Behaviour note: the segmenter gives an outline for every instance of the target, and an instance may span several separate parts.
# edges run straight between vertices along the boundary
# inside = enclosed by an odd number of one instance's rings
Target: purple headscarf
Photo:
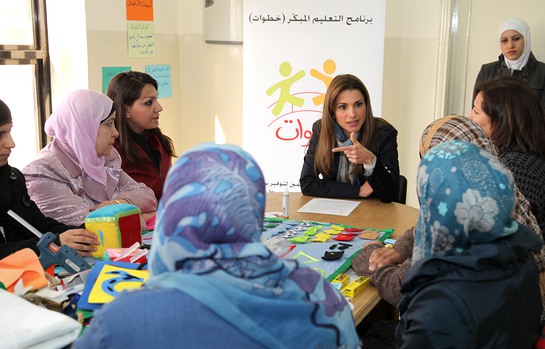
[[[44,129],[47,134],[53,136],[69,148],[76,156],[85,173],[95,181],[107,188],[107,180],[108,176],[105,168],[106,156],[98,156],[95,148],[98,131],[101,121],[105,120],[111,113],[113,104],[112,100],[104,94],[92,90],[84,89],[80,89],[72,92],[60,102],[57,108],[47,120]]]
[[[252,156],[236,146],[228,145],[205,144],[189,150],[174,164],[169,172],[157,212],[157,223],[149,259],[150,278],[146,284],[151,287],[174,288],[182,291],[209,308],[228,323],[226,331],[236,328],[267,348],[299,348],[304,347],[359,348],[359,339],[355,331],[352,314],[343,296],[314,270],[300,267],[296,261],[279,259],[261,243],[265,202],[265,184],[263,174]],[[192,318],[195,314],[179,314]],[[276,326],[281,320],[284,326]],[[207,319],[200,318],[204,325]]]

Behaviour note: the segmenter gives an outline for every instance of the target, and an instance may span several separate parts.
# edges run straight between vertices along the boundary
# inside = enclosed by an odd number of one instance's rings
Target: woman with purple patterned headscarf
[[[258,348],[359,348],[360,341],[355,330],[352,314],[344,297],[314,270],[300,266],[297,261],[279,259],[261,243],[265,202],[265,185],[262,172],[252,157],[240,148],[229,145],[204,144],[187,152],[177,161],[169,172],[157,213],[157,223],[149,260],[150,277],[144,289],[125,293],[96,313],[88,330],[76,344],[75,348],[113,347],[120,345],[133,348],[168,347],[200,348],[209,347]],[[144,327],[146,331],[134,331]]]

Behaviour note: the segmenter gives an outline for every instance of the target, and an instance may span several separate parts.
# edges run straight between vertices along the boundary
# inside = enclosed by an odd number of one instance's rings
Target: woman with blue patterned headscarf
[[[217,347],[248,348],[359,348],[360,341],[355,330],[352,313],[344,297],[316,272],[299,266],[296,261],[279,259],[260,242],[265,205],[265,185],[262,172],[252,157],[240,148],[229,145],[203,144],[185,153],[173,166],[168,175],[157,213],[157,223],[149,259],[150,278],[142,290],[124,293],[115,300],[98,311],[85,335],[76,344],[76,348],[120,346],[135,348],[168,347],[200,348]]]
[[[494,156],[474,144],[462,141],[448,141],[429,150],[421,161],[417,178],[417,188],[420,205],[420,215],[417,223],[412,265],[405,277],[402,287],[403,298],[400,304],[401,320],[397,330],[398,346],[402,348],[448,347],[473,348],[531,348],[540,333],[540,318],[542,310],[537,269],[530,252],[538,251],[542,244],[538,237],[525,227],[512,219],[514,200],[513,178],[511,174]]]

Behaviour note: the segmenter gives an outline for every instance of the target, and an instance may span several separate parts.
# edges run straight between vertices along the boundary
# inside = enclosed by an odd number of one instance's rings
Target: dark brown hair
[[[142,155],[138,154],[134,145],[136,142],[136,133],[130,127],[126,119],[127,106],[131,106],[140,96],[142,90],[146,84],[151,84],[158,90],[158,83],[153,77],[146,73],[135,71],[126,71],[116,75],[109,83],[106,94],[112,99],[116,108],[116,124],[119,134],[119,142],[121,155],[128,166],[133,167],[137,165],[141,160]],[[163,134],[159,128],[157,128],[146,131],[155,134],[158,138],[162,146],[169,155],[175,157],[174,147],[171,138]]]
[[[482,82],[476,85],[476,93],[482,92],[482,100],[481,110],[491,118],[491,133],[490,137],[501,153],[508,150],[528,153],[545,158],[545,114],[537,94],[527,83],[519,79],[511,77],[503,77],[496,79]]]
[[[347,90],[358,90],[362,93],[366,107],[365,121],[360,132],[358,141],[367,148],[370,147],[376,128],[383,123],[388,123],[384,120],[373,116],[369,93],[366,87],[358,77],[350,74],[337,75],[331,82],[326,92],[323,107],[323,112],[321,122],[321,131],[314,157],[314,170],[317,176],[320,172],[324,177],[328,177],[334,165],[334,155],[331,150],[336,146],[335,126],[336,120],[335,116],[336,100],[341,93]],[[356,170],[353,174],[358,174],[362,172],[362,166],[356,166]]]

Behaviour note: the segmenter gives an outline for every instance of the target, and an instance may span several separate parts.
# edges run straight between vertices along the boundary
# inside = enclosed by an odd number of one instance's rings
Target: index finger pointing
[[[345,146],[341,147],[337,147],[332,149],[332,152],[341,152],[345,151],[347,147]]]

